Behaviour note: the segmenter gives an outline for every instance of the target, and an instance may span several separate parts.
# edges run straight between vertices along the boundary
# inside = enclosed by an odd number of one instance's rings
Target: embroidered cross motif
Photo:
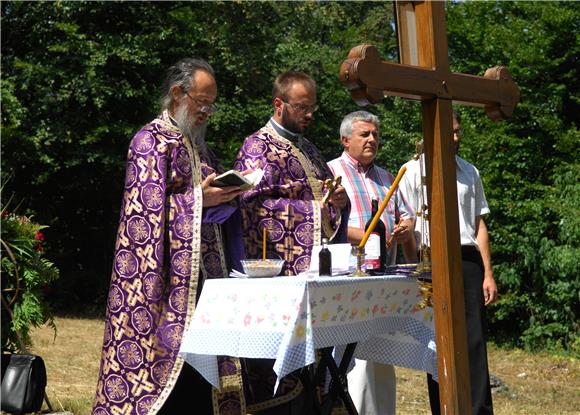
[[[137,161],[137,163],[141,171],[140,170],[139,176],[140,180],[145,181],[150,178],[156,182],[159,178],[159,173],[155,170],[155,166],[156,162],[154,157],[151,156],[146,159],[140,158]]]
[[[162,357],[167,356],[167,350],[163,347],[159,347],[159,337],[144,337],[140,339],[140,345],[144,348],[145,354],[145,360],[153,361],[155,355]]]
[[[288,152],[284,150],[278,150],[272,146],[270,147],[271,151],[268,153],[267,158],[269,162],[271,162],[278,163],[281,168],[286,168],[286,160],[288,160],[289,156]]]
[[[154,384],[148,381],[148,374],[146,370],[142,369],[136,374],[129,372],[127,375],[127,380],[133,384],[131,392],[136,395],[140,395],[143,391],[150,392],[154,390]]]
[[[128,237],[125,234],[126,226],[124,222],[121,222],[118,233],[117,238],[115,249],[119,250],[118,249],[121,247],[125,247],[129,246],[130,242]]]
[[[120,368],[118,362],[116,359],[115,347],[109,347],[104,357],[103,366],[103,373],[107,375],[110,371],[117,372],[121,369]]]
[[[111,319],[111,323],[114,329],[113,335],[116,340],[120,340],[123,335],[130,337],[134,337],[134,330],[128,326],[128,322],[129,318],[127,313],[122,312],[118,317],[114,316]]]
[[[140,268],[141,272],[146,272],[148,268],[155,270],[158,264],[154,257],[154,249],[153,245],[146,245],[146,249],[137,248],[136,253],[138,257],[139,257],[141,261]]]
[[[129,192],[125,192],[124,197],[125,215],[131,215],[134,211],[140,214],[143,210],[143,206],[139,201],[139,188],[134,188]]]
[[[294,240],[291,236],[284,237],[284,244],[277,244],[276,247],[277,250],[284,253],[284,259],[289,262],[293,262],[295,255],[299,255],[303,253],[303,249],[300,245],[296,244]]]
[[[142,287],[142,283],[140,279],[135,279],[132,284],[124,280],[122,284],[124,290],[127,292],[127,301],[129,305],[134,306],[138,301],[143,302],[144,298]]]
[[[133,410],[133,406],[129,403],[125,403],[122,407],[115,406],[111,407],[111,412],[115,415],[127,415],[131,414]]]
[[[163,213],[157,214],[152,213],[148,215],[148,219],[151,225],[152,223],[153,227],[153,232],[152,232],[154,237],[157,238],[160,236],[162,228],[161,224],[162,224]]]
[[[276,215],[277,219],[284,220],[286,229],[290,230],[294,229],[295,225],[295,221],[303,221],[303,215],[295,213],[294,208],[291,204],[288,204],[285,211],[281,212]]]

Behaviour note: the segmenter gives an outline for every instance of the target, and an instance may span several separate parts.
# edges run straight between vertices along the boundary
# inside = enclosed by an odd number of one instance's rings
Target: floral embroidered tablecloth
[[[216,355],[225,355],[241,357],[275,359],[274,369],[279,378],[297,369],[313,363],[315,359],[315,349],[357,342],[355,358],[368,360],[421,370],[436,375],[437,362],[432,307],[421,310],[415,306],[421,300],[416,278],[396,276],[353,277],[323,277],[309,278],[298,276],[289,277],[241,279],[231,278],[206,281],[194,315],[182,343],[180,354],[216,388],[219,384]]]

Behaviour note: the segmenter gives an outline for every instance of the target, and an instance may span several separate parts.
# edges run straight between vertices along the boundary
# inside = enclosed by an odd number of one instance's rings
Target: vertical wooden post
[[[397,26],[397,31],[399,55],[399,63],[418,66],[417,38],[416,21],[413,1],[396,1],[395,6]]]
[[[435,327],[438,358],[438,368],[441,414],[471,415],[471,398],[468,360],[460,244],[456,178],[456,164],[452,144],[453,137],[452,118],[452,102],[450,97],[422,101],[422,111],[427,165],[426,171],[431,183],[427,184],[429,203],[431,252],[434,299]],[[433,68],[437,72],[449,73],[447,38],[443,3],[438,4],[428,1],[415,6],[419,48],[418,58],[420,67]]]
[[[438,367],[441,413],[445,414],[466,415],[471,414],[470,384],[465,323],[465,315],[459,232],[458,208],[456,192],[456,164],[452,148],[452,128],[449,121],[452,117],[451,101],[444,99],[433,99],[422,103],[426,172],[429,203],[431,252],[434,299],[435,327],[438,361]]]
[[[467,346],[459,229],[456,177],[456,164],[452,144],[453,137],[452,120],[452,100],[444,98],[422,101],[424,136],[427,147],[426,160],[429,160],[426,171],[431,183],[427,185],[429,202],[431,252],[434,298],[435,326],[438,357],[438,368],[441,414],[467,415],[471,414],[471,398]],[[447,39],[444,10],[444,4],[437,5],[430,1],[419,4],[415,7],[419,42],[419,66],[430,68],[443,72],[449,72]]]

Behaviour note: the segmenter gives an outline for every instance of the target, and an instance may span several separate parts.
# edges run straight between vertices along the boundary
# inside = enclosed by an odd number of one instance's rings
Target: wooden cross
[[[432,1],[402,1],[396,3],[401,63],[382,61],[376,48],[370,45],[362,45],[352,49],[340,68],[340,80],[349,89],[354,100],[360,105],[377,103],[387,94],[421,101],[428,196],[429,201],[432,266],[439,383],[442,414],[471,415],[471,402],[466,337],[456,185],[456,168],[452,145],[452,102],[483,107],[490,119],[499,120],[511,116],[519,99],[519,90],[506,67],[491,68],[481,77],[451,72],[449,68],[444,8],[446,2]]]

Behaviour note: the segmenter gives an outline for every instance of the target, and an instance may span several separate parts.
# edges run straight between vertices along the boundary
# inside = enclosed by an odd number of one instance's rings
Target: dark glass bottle
[[[364,247],[365,253],[365,259],[366,271],[371,274],[381,274],[385,272],[387,255],[386,248],[386,228],[384,222],[379,218],[378,222],[369,237]],[[372,221],[378,210],[378,200],[372,198],[372,214],[365,226],[365,231],[369,228]]]
[[[322,247],[319,253],[319,276],[332,276],[331,269],[332,271],[331,260],[331,253],[328,247],[328,241],[325,237],[322,240]]]

